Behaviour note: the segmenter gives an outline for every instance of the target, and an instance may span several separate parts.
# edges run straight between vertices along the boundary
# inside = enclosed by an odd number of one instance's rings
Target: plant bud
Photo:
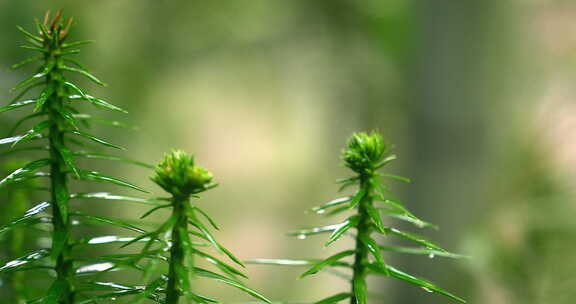
[[[388,148],[381,134],[375,131],[373,131],[369,134],[363,132],[359,133],[354,133],[348,141],[348,147],[343,152],[343,159],[347,167],[358,173],[365,173],[376,168],[378,164],[382,161],[387,154]]]
[[[165,155],[163,161],[155,168],[155,174],[151,179],[168,192],[176,196],[184,195],[188,195],[201,192],[205,190],[207,185],[211,182],[213,177],[212,173],[205,169],[200,167],[196,167],[194,163],[194,157],[181,150],[175,150]]]

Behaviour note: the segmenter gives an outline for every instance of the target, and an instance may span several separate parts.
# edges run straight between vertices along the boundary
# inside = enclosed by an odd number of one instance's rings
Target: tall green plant
[[[38,178],[48,178],[49,200],[36,205],[30,209],[21,217],[0,228],[0,234],[21,227],[40,227],[49,224],[48,232],[51,240],[51,247],[37,250],[5,264],[0,269],[0,273],[44,269],[52,269],[55,273],[55,278],[43,298],[29,299],[30,303],[59,304],[72,304],[79,300],[83,303],[96,303],[87,292],[91,292],[96,281],[86,275],[119,267],[105,259],[75,256],[75,250],[79,245],[107,243],[95,242],[89,238],[79,239],[74,237],[74,226],[78,224],[103,223],[128,229],[141,233],[142,230],[123,221],[84,213],[72,207],[71,201],[84,198],[137,201],[131,198],[112,195],[108,193],[73,193],[69,183],[70,179],[110,183],[141,191],[145,191],[127,182],[89,170],[82,169],[77,164],[77,158],[93,158],[134,162],[114,156],[87,151],[85,140],[108,147],[121,148],[84,131],[91,121],[110,121],[95,119],[92,115],[80,113],[74,104],[85,102],[110,110],[122,112],[126,111],[103,100],[89,95],[67,76],[74,74],[83,76],[99,85],[105,85],[71,57],[80,52],[77,48],[91,41],[67,42],[73,23],[73,18],[65,19],[59,11],[52,19],[47,12],[43,22],[36,21],[37,35],[17,27],[26,37],[28,44],[23,48],[39,53],[36,57],[29,58],[12,67],[18,68],[39,62],[39,66],[33,75],[19,83],[14,89],[21,92],[9,104],[0,108],[0,113],[28,107],[33,107],[32,113],[18,120],[12,131],[18,131],[21,125],[34,121],[38,121],[27,131],[20,135],[0,139],[0,145],[11,145],[11,154],[26,151],[42,151],[46,153],[45,157],[31,162],[19,168],[0,181],[0,188]],[[23,97],[33,94],[37,96],[29,99]],[[39,171],[47,166],[48,171]]]
[[[246,277],[243,273],[234,267],[200,249],[200,247],[212,247],[225,255],[238,265],[244,267],[244,264],[227,249],[217,242],[204,220],[215,229],[220,229],[214,220],[195,203],[191,202],[192,198],[199,199],[199,194],[218,186],[212,182],[212,173],[195,165],[193,156],[179,150],[175,150],[165,156],[164,160],[157,166],[152,180],[166,191],[171,194],[170,198],[164,199],[165,204],[154,207],[144,214],[143,219],[158,210],[166,208],[171,209],[171,216],[154,231],[144,234],[125,245],[144,239],[148,239],[137,259],[146,258],[168,262],[168,274],[155,279],[146,287],[146,292],[140,295],[137,299],[151,298],[162,299],[159,291],[164,291],[165,295],[164,300],[158,300],[158,303],[173,304],[182,303],[181,298],[194,303],[214,303],[218,301],[202,295],[192,288],[190,277],[195,276],[207,278],[232,286],[258,299],[271,303],[268,299],[242,283],[237,277]],[[224,275],[200,267],[193,261],[197,258],[204,259],[218,268]],[[199,240],[192,240],[193,236]]]
[[[390,174],[378,173],[379,169],[396,159],[379,133],[355,133],[348,142],[348,146],[343,153],[344,164],[356,174],[354,176],[339,181],[342,185],[341,190],[355,185],[358,189],[353,195],[333,200],[325,204],[312,209],[315,213],[333,215],[349,212],[353,213],[344,221],[337,224],[298,231],[290,234],[301,239],[318,234],[331,233],[325,246],[331,245],[345,235],[351,236],[355,242],[355,248],[339,252],[323,260],[260,259],[249,261],[249,263],[297,266],[312,266],[300,276],[305,277],[323,271],[330,271],[351,281],[351,291],[337,294],[316,302],[316,304],[327,304],[349,299],[351,304],[366,304],[368,295],[367,276],[374,275],[392,277],[421,287],[430,292],[438,293],[465,304],[466,301],[426,280],[404,272],[386,263],[382,251],[425,255],[431,257],[438,256],[455,258],[460,256],[449,252],[420,236],[399,230],[385,224],[381,217],[381,213],[410,223],[420,228],[434,226],[419,219],[404,207],[402,203],[392,198],[382,179],[387,178],[408,182],[406,178]],[[373,234],[397,237],[415,243],[422,247],[400,247],[380,245],[374,238]],[[343,267],[351,270],[352,276],[340,272],[333,267]],[[344,260],[348,257],[352,257],[352,263]],[[350,229],[356,229],[356,234],[351,233]]]

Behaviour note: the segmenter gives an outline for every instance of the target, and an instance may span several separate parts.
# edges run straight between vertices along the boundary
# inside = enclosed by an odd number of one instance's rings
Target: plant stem
[[[50,172],[51,188],[51,198],[53,214],[52,220],[53,226],[53,242],[52,250],[57,252],[55,269],[57,276],[57,280],[63,284],[64,294],[60,299],[58,303],[63,304],[74,304],[75,278],[73,264],[71,257],[72,237],[71,226],[71,221],[69,217],[69,197],[68,182],[66,164],[59,150],[65,146],[64,134],[65,132],[65,127],[63,119],[57,109],[64,107],[64,104],[61,81],[63,76],[57,65],[47,76],[47,87],[51,87],[55,88],[55,93],[51,96],[47,102],[48,117],[51,123],[49,131],[49,144],[51,164]],[[54,49],[47,55],[46,61],[55,60],[54,53],[60,50]]]
[[[166,304],[178,304],[181,293],[183,289],[181,285],[185,280],[179,276],[183,273],[180,270],[184,269],[185,252],[183,246],[183,241],[181,238],[182,231],[187,231],[188,219],[185,210],[185,204],[188,204],[190,196],[181,196],[183,197],[174,196],[172,199],[173,210],[172,208],[172,217],[176,219],[176,221],[172,229],[169,272],[169,279],[167,284],[166,297]]]
[[[351,304],[365,304],[366,300],[365,296],[366,292],[366,278],[368,274],[369,250],[365,243],[361,240],[369,238],[372,229],[371,220],[368,211],[368,207],[372,204],[371,189],[370,181],[372,177],[368,174],[362,174],[360,177],[360,191],[364,190],[365,195],[358,204],[358,212],[360,219],[357,229],[356,244],[356,250],[353,267],[352,291]],[[358,288],[363,288],[363,291],[355,290]],[[356,295],[364,295],[359,297]]]

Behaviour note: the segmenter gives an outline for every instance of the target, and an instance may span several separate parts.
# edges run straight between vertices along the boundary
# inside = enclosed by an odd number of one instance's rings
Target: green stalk
[[[172,217],[177,220],[172,228],[172,245],[170,251],[169,279],[167,283],[166,296],[166,304],[178,304],[183,289],[181,285],[185,280],[180,277],[180,273],[177,269],[185,269],[185,250],[183,246],[183,241],[180,234],[180,231],[187,231],[187,217],[184,209],[190,198],[189,194],[188,196],[174,196],[172,199]]]
[[[366,244],[361,240],[369,238],[372,231],[372,226],[370,217],[368,213],[369,206],[372,205],[372,198],[369,194],[371,191],[370,181],[372,177],[370,174],[362,174],[360,177],[360,189],[364,189],[364,193],[367,193],[359,203],[358,208],[358,214],[360,217],[359,223],[357,227],[356,246],[356,252],[354,257],[352,287],[352,296],[350,302],[352,304],[362,304],[366,303],[366,299],[364,296],[366,293],[366,279],[368,274],[369,254],[369,250]],[[358,289],[364,289],[363,291]]]
[[[53,43],[47,42],[49,51],[45,56],[46,62],[57,61],[54,67],[46,76],[46,87],[53,87],[55,93],[47,100],[46,105],[48,119],[51,123],[49,131],[49,150],[51,162],[50,173],[53,230],[52,255],[56,262],[55,268],[57,281],[65,292],[58,302],[60,304],[74,304],[75,278],[73,264],[71,259],[72,239],[72,227],[69,215],[69,196],[67,170],[66,163],[62,156],[60,151],[66,147],[64,136],[66,129],[66,122],[58,110],[63,108],[65,92],[62,84],[63,74],[59,67],[62,59],[58,56],[62,51],[59,43]]]

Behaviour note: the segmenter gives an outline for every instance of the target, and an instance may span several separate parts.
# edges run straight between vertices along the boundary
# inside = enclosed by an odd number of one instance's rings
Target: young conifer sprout
[[[114,243],[123,238],[116,236],[103,236],[79,238],[75,234],[75,227],[96,224],[114,226],[140,233],[145,231],[124,221],[99,215],[93,215],[78,211],[78,199],[120,200],[151,204],[146,200],[109,194],[104,192],[88,193],[73,193],[69,183],[71,179],[109,183],[145,192],[140,188],[124,181],[78,167],[77,158],[92,158],[130,162],[142,165],[147,165],[110,155],[88,151],[85,141],[96,143],[109,148],[121,148],[84,131],[93,119],[92,115],[81,113],[75,108],[77,103],[86,102],[104,109],[123,112],[124,110],[101,99],[89,95],[68,77],[77,74],[99,85],[104,84],[71,57],[80,52],[77,48],[90,41],[68,42],[69,35],[73,25],[73,19],[63,17],[60,11],[52,18],[48,12],[43,21],[36,21],[37,34],[18,28],[25,36],[28,43],[24,48],[39,53],[38,57],[31,57],[12,67],[16,69],[32,64],[39,64],[34,74],[17,85],[13,90],[21,90],[9,104],[0,108],[0,113],[32,107],[29,115],[22,117],[10,132],[20,132],[20,126],[35,121],[27,132],[0,139],[0,144],[8,148],[2,155],[32,151],[47,154],[44,158],[32,161],[17,169],[0,181],[0,188],[8,187],[34,179],[47,180],[39,190],[48,190],[49,195],[44,202],[34,204],[30,209],[0,228],[0,234],[16,229],[29,227],[43,231],[50,240],[49,248],[41,248],[7,262],[0,269],[0,274],[24,271],[34,278],[42,276],[52,280],[43,296],[34,294],[35,289],[28,290],[28,303],[58,304],[97,303],[113,296],[97,295],[97,291],[106,290],[103,286],[125,290],[110,282],[98,281],[102,274],[112,269],[117,270],[132,265],[121,265],[105,257],[93,257],[77,252],[82,247]],[[34,95],[29,99],[25,99],[29,95]],[[46,167],[48,171],[39,171]]]
[[[154,295],[161,299],[160,291],[164,291],[165,299],[158,302],[167,304],[190,303],[213,303],[217,301],[200,294],[198,290],[194,290],[191,280],[191,276],[208,278],[234,287],[260,300],[270,303],[264,296],[243,284],[237,277],[246,277],[241,271],[200,248],[212,247],[225,255],[239,266],[244,267],[243,263],[228,250],[217,242],[207,225],[219,230],[218,226],[214,220],[195,203],[191,199],[199,199],[199,194],[213,188],[218,185],[212,183],[213,176],[211,172],[195,165],[194,157],[178,149],[167,154],[164,159],[156,168],[152,180],[172,196],[164,204],[151,209],[142,216],[146,217],[160,209],[171,208],[171,215],[157,230],[147,233],[136,239],[148,239],[140,254],[139,259],[150,258],[168,262],[168,274],[154,280],[146,287],[146,291],[136,299],[140,300]],[[205,259],[224,274],[217,273],[197,266],[193,261],[197,258]],[[168,239],[163,239],[165,235],[169,235]],[[163,250],[166,246],[170,250]]]
[[[356,175],[339,181],[342,185],[341,190],[355,185],[358,189],[353,195],[333,200],[311,210],[318,214],[334,215],[346,212],[352,213],[346,220],[338,224],[298,231],[290,234],[301,239],[318,234],[331,233],[325,246],[330,245],[344,236],[354,237],[355,248],[342,251],[322,260],[260,259],[248,261],[253,264],[265,264],[295,266],[311,266],[301,277],[305,277],[323,271],[335,274],[351,281],[351,291],[337,294],[316,302],[316,304],[327,304],[349,299],[351,304],[363,304],[368,303],[367,277],[371,275],[387,276],[416,285],[429,292],[441,294],[459,302],[465,303],[464,299],[460,298],[428,281],[402,271],[386,263],[382,251],[398,252],[423,255],[432,257],[437,256],[457,258],[462,256],[449,252],[420,236],[402,231],[386,225],[380,214],[384,214],[411,223],[420,228],[434,226],[419,219],[404,207],[402,203],[391,198],[382,178],[404,181],[409,179],[395,175],[379,173],[378,170],[397,158],[391,152],[389,147],[378,132],[356,133],[350,138],[342,156],[345,166],[352,170]],[[416,243],[417,247],[399,247],[379,245],[373,237],[375,233],[388,237],[393,236]],[[347,268],[351,270],[352,276],[342,272],[334,268]],[[355,234],[350,233],[352,229],[356,230]],[[350,262],[345,258],[352,258]]]

